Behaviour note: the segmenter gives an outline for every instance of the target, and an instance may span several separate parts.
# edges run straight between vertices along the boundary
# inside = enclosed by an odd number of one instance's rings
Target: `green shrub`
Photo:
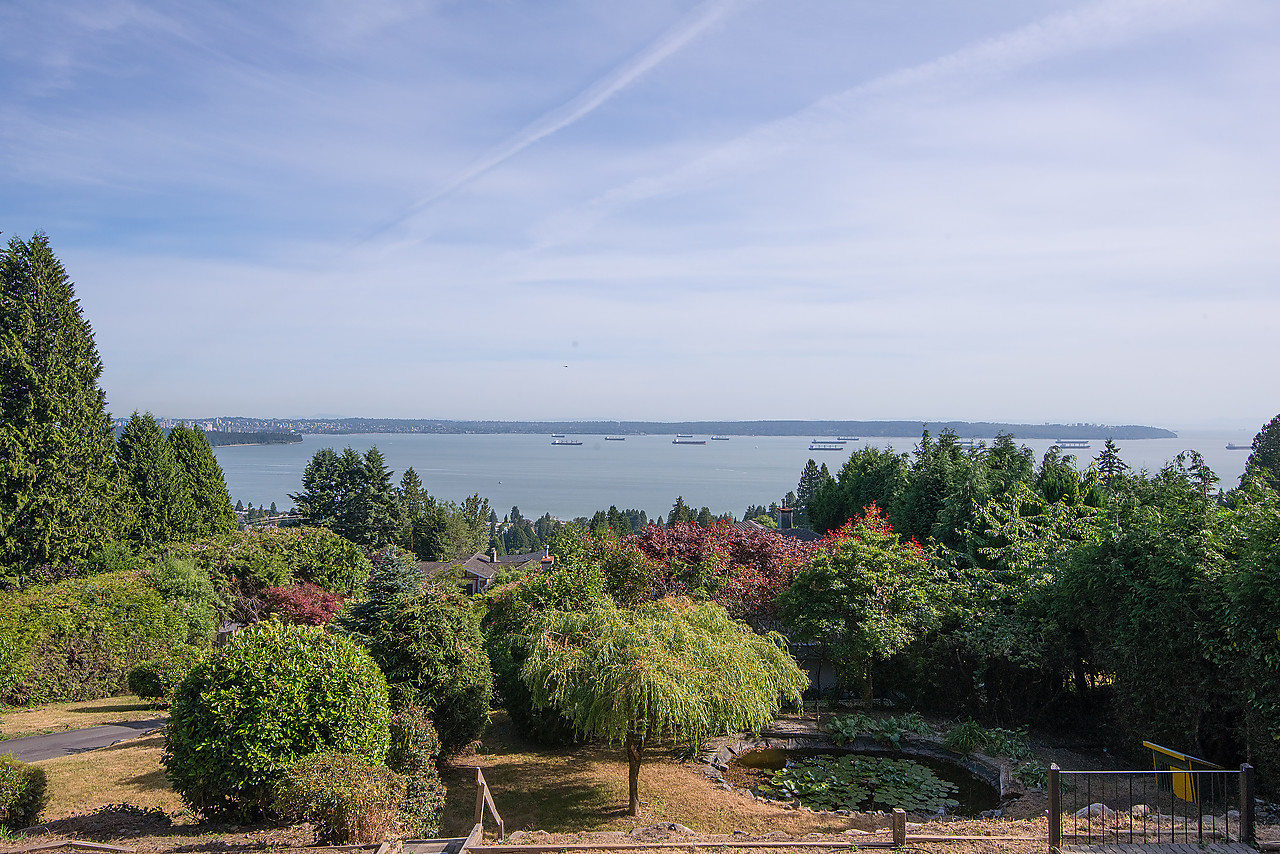
[[[399,585],[375,585],[381,576],[371,578],[369,598],[344,611],[337,619],[339,628],[360,640],[386,675],[394,708],[417,704],[427,709],[439,735],[445,753],[453,753],[480,736],[488,720],[492,695],[493,677],[472,601],[450,582],[422,586],[416,593],[405,593]],[[390,573],[389,561],[379,568]]]
[[[910,712],[897,716],[873,717],[865,713],[857,713],[839,716],[831,720],[827,725],[827,730],[831,733],[833,742],[839,745],[849,743],[859,736],[866,735],[882,743],[890,745],[896,749],[900,748],[903,736],[910,734],[928,735],[932,732],[926,721],[917,713]]]
[[[168,604],[140,572],[118,572],[65,580],[0,597],[0,702],[15,705],[61,701],[76,701],[111,696],[126,689],[128,670],[136,663],[158,656],[189,638],[186,615]]]
[[[130,669],[127,679],[130,692],[143,699],[156,701],[166,705],[172,702],[174,691],[191,670],[204,659],[208,650],[188,644],[181,644],[162,656],[135,665]]]
[[[189,643],[201,646],[208,646],[217,630],[219,598],[207,573],[197,567],[194,559],[181,557],[175,554],[166,554],[157,560],[149,573],[149,580],[169,606],[183,613],[187,622]]]
[[[328,529],[315,527],[250,529],[190,547],[196,562],[214,579],[224,584],[233,577],[249,579],[258,587],[283,586],[299,582],[309,582],[328,590],[349,595],[361,589],[369,575],[371,565],[361,548]]]
[[[947,734],[943,743],[950,749],[962,754],[968,754],[985,746],[986,740],[986,731],[974,718],[969,718],[951,729]]]
[[[282,814],[295,820],[311,821],[316,827],[317,843],[337,845],[374,843],[384,841],[395,829],[399,806],[404,796],[404,783],[398,774],[385,767],[372,764],[360,756],[342,753],[320,753],[301,758],[284,774],[277,788],[275,805]]]
[[[575,560],[583,541],[566,533],[557,538],[558,555],[565,558],[549,571],[539,568],[526,571],[523,576],[504,586],[491,588],[480,600],[488,606],[483,621],[486,650],[490,658],[498,701],[508,713],[513,724],[521,734],[542,744],[569,744],[577,739],[572,722],[553,708],[535,708],[530,690],[520,675],[532,642],[530,630],[538,613],[547,610],[588,610],[611,601],[606,591],[607,584],[598,564],[582,565]]]
[[[12,829],[19,829],[32,825],[46,803],[46,773],[42,768],[18,761],[9,754],[0,754],[0,808],[8,810],[8,817],[0,822],[0,826]]]
[[[965,754],[980,750],[991,756],[1003,756],[1020,762],[1032,759],[1034,755],[1030,748],[1025,730],[1012,730],[1000,728],[986,729],[970,718],[951,729],[944,740],[945,745],[954,751]]]
[[[441,750],[439,738],[424,709],[417,706],[407,706],[392,716],[390,726],[391,739],[386,761],[389,768],[403,776],[405,785],[404,798],[400,805],[400,821],[405,832],[419,838],[433,838],[438,832],[445,801],[446,790],[435,764]]]
[[[139,560],[135,556],[131,547],[127,542],[112,540],[103,544],[88,555],[81,567],[80,575],[93,575],[111,572],[117,572],[137,570],[141,568]]]
[[[269,621],[244,629],[192,671],[174,693],[162,761],[175,790],[192,809],[208,814],[230,812],[246,819],[258,817],[270,805],[273,787],[286,769],[302,756],[328,751],[350,753],[381,764],[388,747],[388,711],[386,681],[371,658],[350,639],[326,634],[324,629]]]

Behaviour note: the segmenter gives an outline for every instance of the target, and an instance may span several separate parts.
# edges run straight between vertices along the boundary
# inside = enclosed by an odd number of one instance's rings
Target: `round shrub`
[[[0,821],[0,825],[12,829],[20,829],[31,825],[46,804],[46,773],[42,768],[21,762],[7,754],[0,754],[0,809],[7,810],[8,817]]]
[[[296,820],[311,821],[315,826],[318,843],[331,845],[368,844],[383,841],[395,828],[399,807],[404,795],[404,784],[399,775],[385,767],[372,764],[359,756],[343,753],[321,753],[301,758],[285,773],[277,788],[276,807],[282,814]]]
[[[439,738],[424,709],[417,706],[408,706],[393,714],[390,725],[391,739],[386,761],[389,768],[403,776],[405,784],[404,798],[400,806],[400,821],[405,832],[418,838],[433,838],[438,832],[447,792],[436,766],[441,747]]]
[[[174,789],[192,809],[208,814],[232,812],[247,820],[260,816],[270,805],[274,787],[283,774],[298,758],[320,752],[352,753],[376,764],[383,762],[389,739],[387,689],[384,677],[369,655],[350,639],[327,634],[322,628],[268,621],[243,630],[190,673],[177,688],[171,709],[163,761]]]

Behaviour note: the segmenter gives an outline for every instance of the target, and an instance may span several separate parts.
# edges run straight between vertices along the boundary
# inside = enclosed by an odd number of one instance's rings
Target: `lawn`
[[[166,717],[168,713],[133,695],[122,695],[117,697],[68,703],[56,703],[27,708],[0,706],[0,740],[58,732],[120,722]]]
[[[499,711],[481,742],[447,764],[444,774],[449,791],[441,834],[464,836],[472,826],[476,793],[474,767],[483,768],[497,805],[506,821],[507,832],[541,830],[562,841],[567,833],[623,832],[667,822],[683,825],[700,834],[728,834],[738,831],[755,836],[771,833],[797,838],[812,834],[843,836],[844,831],[888,828],[888,816],[817,814],[758,801],[747,792],[722,790],[706,777],[700,764],[667,747],[647,750],[640,775],[642,816],[626,816],[626,763],[620,747],[595,744],[546,749],[522,740]],[[50,802],[42,818],[49,834],[124,843],[140,852],[223,851],[232,847],[273,847],[308,844],[312,836],[308,827],[284,827],[267,823],[247,828],[197,821],[170,789],[160,762],[164,736],[153,734],[97,751],[40,762],[49,777]],[[1033,821],[933,821],[911,832],[1044,835],[1044,818]],[[937,844],[916,847],[938,852],[1018,854],[1041,845],[993,842]],[[494,839],[494,824],[486,819],[488,838]],[[1038,801],[1030,815],[1040,815],[1044,805]]]

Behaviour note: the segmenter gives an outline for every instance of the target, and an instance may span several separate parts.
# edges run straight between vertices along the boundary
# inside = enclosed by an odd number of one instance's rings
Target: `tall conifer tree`
[[[235,531],[237,526],[224,476],[206,436],[199,427],[179,425],[171,430],[167,440],[192,501],[193,516],[192,533],[194,537],[209,537]]]
[[[1251,453],[1246,463],[1245,473],[1241,476],[1241,485],[1249,476],[1265,474],[1265,478],[1272,488],[1280,491],[1280,415],[1278,415],[1260,429],[1254,439]]]
[[[135,411],[126,425],[118,441],[117,458],[123,480],[130,536],[142,547],[149,548],[193,537],[196,526],[191,494],[187,487],[184,475],[162,430],[150,413],[141,415]]]
[[[28,243],[13,237],[0,255],[0,564],[20,572],[81,557],[111,534],[112,460],[113,438],[103,390],[97,385],[102,369],[90,324],[84,319],[67,273],[50,249],[46,235],[36,233]]]

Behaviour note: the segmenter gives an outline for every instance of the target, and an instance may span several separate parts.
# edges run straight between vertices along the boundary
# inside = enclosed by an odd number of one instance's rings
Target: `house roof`
[[[501,568],[517,568],[531,562],[541,560],[547,552],[541,550],[534,552],[510,555],[498,555],[494,561],[489,554],[478,552],[465,559],[460,559],[449,561],[420,561],[416,564],[428,576],[460,567],[464,573],[489,581]]]
[[[823,536],[808,528],[793,527],[784,529],[778,529],[770,528],[752,520],[745,520],[733,523],[735,528],[746,531],[771,531],[782,536],[806,542],[821,540]]]

